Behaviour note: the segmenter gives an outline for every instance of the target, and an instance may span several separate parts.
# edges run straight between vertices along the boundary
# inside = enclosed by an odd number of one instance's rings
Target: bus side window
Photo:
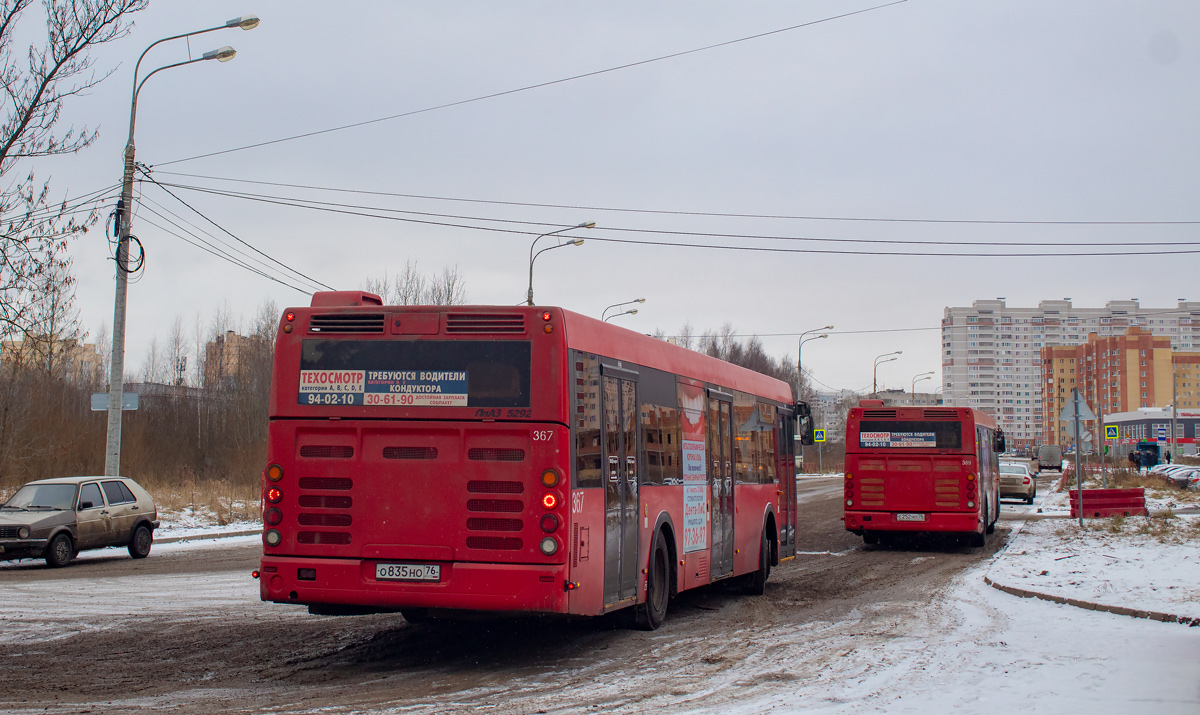
[[[583,382],[577,385],[573,400],[576,407],[574,414],[575,456],[575,486],[580,488],[599,487],[603,486],[602,463],[602,448],[600,442],[600,429],[599,364],[595,355],[572,352],[576,379]]]

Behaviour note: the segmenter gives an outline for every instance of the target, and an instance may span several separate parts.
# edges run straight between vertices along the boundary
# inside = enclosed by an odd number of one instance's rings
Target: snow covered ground
[[[1015,518],[1008,542],[993,558],[967,570],[895,619],[895,606],[869,604],[834,622],[813,621],[781,628],[761,624],[731,632],[723,641],[704,644],[712,660],[673,663],[673,653],[695,654],[661,631],[660,669],[625,671],[618,677],[572,678],[577,702],[614,703],[614,693],[652,690],[657,695],[618,703],[617,711],[684,713],[807,713],[857,715],[864,712],[986,714],[1020,712],[1071,715],[1200,714],[1200,628],[1101,612],[1006,593],[988,586],[984,580],[1059,597],[1200,617],[1200,515],[1092,520],[1082,532],[1075,520],[1045,517],[1065,509],[1065,495],[1046,491],[1032,508],[1005,503],[1005,512]],[[46,581],[0,584],[0,642],[15,652],[90,629],[125,628],[148,616],[188,625],[198,612],[218,620],[273,619],[283,621],[303,615],[258,602],[257,585],[242,572],[211,574],[200,581],[185,575],[144,579],[133,575],[78,582]],[[178,549],[216,549],[257,541],[258,535],[196,539],[197,535],[258,529],[257,524],[202,525],[167,521],[157,537],[185,536],[195,540],[155,544],[157,554]],[[508,681],[485,696],[494,712],[536,712],[545,707],[544,675]],[[356,713],[447,712],[445,700],[420,704],[402,701]],[[576,666],[564,663],[561,675],[567,676]]]

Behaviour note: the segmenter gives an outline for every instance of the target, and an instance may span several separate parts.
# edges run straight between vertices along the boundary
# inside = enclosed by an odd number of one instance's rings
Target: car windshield
[[[24,486],[13,495],[4,506],[8,508],[21,508],[25,509],[48,508],[67,510],[72,509],[75,496],[76,486],[72,484],[30,484]]]

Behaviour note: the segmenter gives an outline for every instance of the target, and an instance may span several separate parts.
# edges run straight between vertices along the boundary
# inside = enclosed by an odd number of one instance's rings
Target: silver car
[[[47,479],[31,482],[22,487],[0,507],[0,560],[27,558],[42,558],[52,567],[66,566],[81,550],[125,545],[133,558],[143,558],[149,554],[155,529],[159,527],[155,505],[151,496],[133,480],[125,477],[104,477],[91,476]]]
[[[1000,462],[1000,497],[1016,497],[1024,499],[1027,504],[1032,504],[1036,495],[1036,481],[1027,464],[1023,462]]]

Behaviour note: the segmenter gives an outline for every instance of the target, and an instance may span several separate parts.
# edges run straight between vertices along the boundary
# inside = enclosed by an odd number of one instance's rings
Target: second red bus
[[[844,527],[872,545],[897,532],[951,532],[965,535],[972,546],[984,546],[987,535],[993,532],[999,513],[999,454],[1004,451],[1004,436],[991,416],[973,409],[945,407],[885,407],[881,400],[863,400],[847,414],[844,486]]]

